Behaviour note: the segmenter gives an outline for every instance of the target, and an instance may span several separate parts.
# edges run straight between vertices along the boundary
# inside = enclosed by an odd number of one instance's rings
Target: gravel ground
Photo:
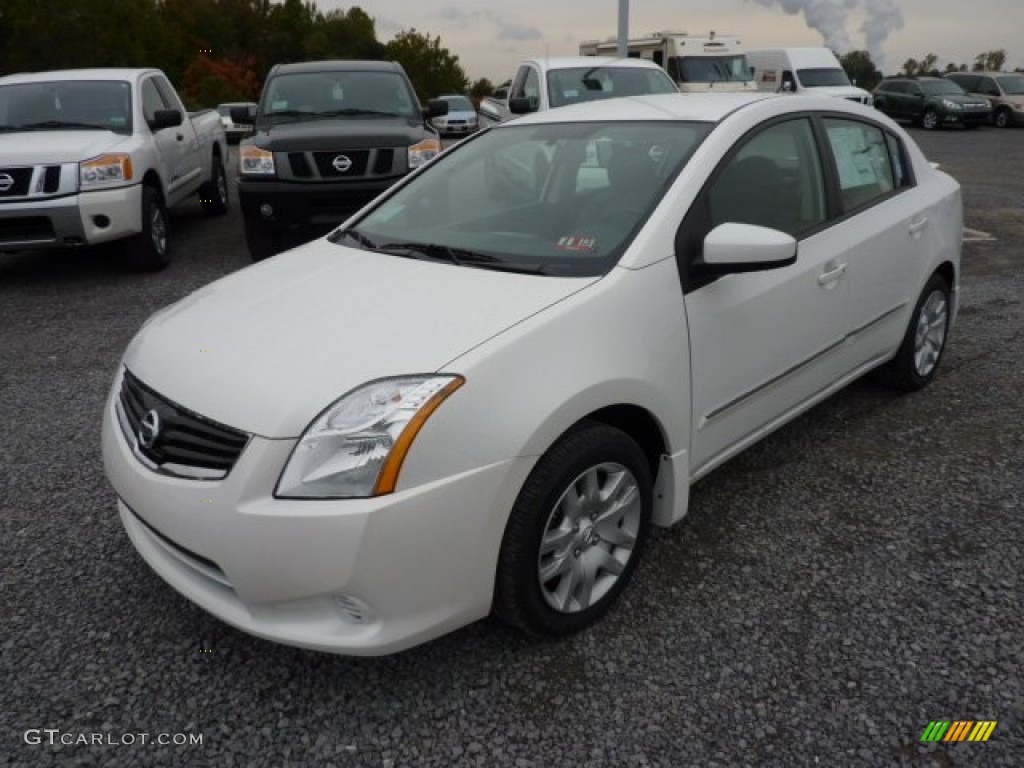
[[[927,153],[964,184],[968,223],[999,239],[965,247],[962,310],[939,378],[923,393],[898,398],[868,381],[856,383],[695,486],[690,516],[656,537],[621,604],[601,625],[561,643],[528,640],[490,619],[393,658],[349,659],[273,645],[237,632],[188,603],[156,577],[135,553],[121,528],[102,471],[98,443],[101,405],[121,351],[149,312],[246,263],[237,206],[226,220],[204,220],[195,206],[175,218],[176,261],[155,277],[122,274],[107,254],[54,253],[0,258],[0,764],[138,766],[605,766],[1016,766],[1024,753],[1024,616],[1018,565],[1024,557],[1024,443],[1019,385],[1024,375],[1024,176],[1024,130],[914,133]],[[988,744],[922,745],[918,740],[930,720],[998,720]],[[161,734],[201,737],[201,744],[158,745]]]

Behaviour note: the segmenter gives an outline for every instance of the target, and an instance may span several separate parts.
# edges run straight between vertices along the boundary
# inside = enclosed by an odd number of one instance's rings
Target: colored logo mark
[[[930,721],[921,737],[921,742],[961,742],[965,741],[976,742],[983,742],[988,740],[997,725],[997,721]]]

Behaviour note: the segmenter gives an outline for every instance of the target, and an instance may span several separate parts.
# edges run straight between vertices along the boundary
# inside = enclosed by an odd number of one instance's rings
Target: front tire
[[[125,241],[125,256],[130,266],[137,270],[154,272],[166,268],[169,263],[169,226],[167,212],[160,193],[152,186],[143,186],[142,191],[141,215],[142,219],[142,231]]]
[[[997,110],[993,119],[995,126],[999,128],[1009,128],[1012,122],[1010,111],[1004,108]]]
[[[208,216],[223,215],[228,212],[229,202],[229,186],[222,160],[219,156],[214,156],[211,171],[210,181],[201,186],[199,193],[199,197],[204,214]]]
[[[936,129],[939,124],[939,117],[935,110],[929,109],[923,113],[921,120],[921,125],[923,129],[931,131]]]
[[[502,619],[532,635],[559,636],[581,631],[604,615],[625,588],[641,556],[650,523],[653,502],[651,470],[643,451],[625,432],[597,422],[585,422],[562,437],[539,460],[524,485],[513,508],[503,538],[496,577],[494,612]]]
[[[889,384],[898,389],[907,392],[920,390],[929,384],[935,376],[946,345],[949,330],[951,289],[944,277],[937,273],[931,276],[917,302],[904,338],[896,356],[882,369]]]

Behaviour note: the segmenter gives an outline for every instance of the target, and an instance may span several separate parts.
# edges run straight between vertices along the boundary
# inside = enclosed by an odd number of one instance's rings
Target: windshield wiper
[[[371,250],[378,250],[377,244],[356,229],[341,230],[337,235],[353,240],[362,247]],[[335,235],[332,235],[329,240],[336,243]]]
[[[52,120],[26,124],[15,127],[16,130],[36,130],[59,129],[82,129],[105,130],[111,130],[106,126],[101,126],[93,124],[65,121]]]
[[[377,250],[411,258],[419,258],[424,257],[435,260],[447,261],[457,266],[465,266],[499,271],[529,274],[546,274],[547,270],[543,265],[525,264],[506,261],[498,257],[474,251],[438,244],[407,242],[394,242],[377,245]]]

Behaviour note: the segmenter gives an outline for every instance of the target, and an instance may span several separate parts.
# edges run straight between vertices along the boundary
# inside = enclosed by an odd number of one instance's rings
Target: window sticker
[[[561,251],[581,253],[589,253],[596,250],[598,242],[596,237],[585,235],[574,235],[560,237],[556,244],[556,248]]]

